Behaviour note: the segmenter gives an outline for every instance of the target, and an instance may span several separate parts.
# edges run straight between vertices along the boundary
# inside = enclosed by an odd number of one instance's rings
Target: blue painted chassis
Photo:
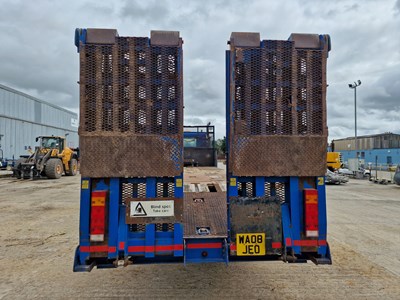
[[[135,232],[130,231],[125,217],[127,207],[122,203],[121,183],[146,183],[146,198],[156,198],[156,183],[174,181],[175,185],[174,192],[174,198],[183,198],[182,175],[171,178],[111,178],[104,180],[100,179],[82,178],[80,213],[80,228],[79,245],[75,252],[74,271],[90,271],[93,267],[104,268],[116,267],[118,261],[125,261],[130,257],[135,257],[135,263],[176,262],[228,262],[228,247],[224,238],[197,238],[184,240],[183,223],[174,223],[174,231],[156,231],[155,224],[145,224],[145,231]],[[107,205],[108,211],[107,244],[99,245],[107,251],[101,251],[102,257],[98,258],[90,256],[90,251],[80,250],[98,246],[90,242],[90,209],[91,195],[92,191],[107,191],[108,197]],[[206,246],[219,243],[221,247]],[[163,247],[168,247],[168,250],[156,250]]]

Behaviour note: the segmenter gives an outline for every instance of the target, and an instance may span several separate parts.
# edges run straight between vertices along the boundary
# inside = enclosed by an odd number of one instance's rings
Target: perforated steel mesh
[[[135,183],[123,182],[121,188],[122,199],[123,203],[124,203],[128,202],[125,200],[132,198],[146,198],[146,183]],[[159,197],[163,197],[161,196],[156,196]]]
[[[80,45],[80,125],[79,132],[82,157],[81,162],[81,172],[83,176],[95,177],[150,176],[176,176],[182,172],[182,130],[183,126],[182,65],[182,55],[181,40],[179,46],[152,46],[149,38],[125,37],[117,37],[114,45],[94,44]]]
[[[174,182],[162,182],[164,183],[159,182],[157,183],[156,192],[156,197],[174,197],[175,186]]]
[[[266,197],[278,197],[282,203],[283,202],[285,201],[285,183],[278,182],[274,182],[270,183],[271,182],[266,182],[264,186],[264,192]]]
[[[252,182],[239,182],[238,185],[238,195],[242,197],[254,197],[255,195],[254,191],[253,184]]]
[[[325,93],[326,95],[326,70],[327,48],[319,49],[296,49],[293,41],[283,41],[263,40],[258,48],[238,47],[231,43],[231,64],[230,91],[231,95],[230,112],[230,131],[229,168],[233,175],[242,176],[316,176],[325,174],[325,156],[327,137]]]

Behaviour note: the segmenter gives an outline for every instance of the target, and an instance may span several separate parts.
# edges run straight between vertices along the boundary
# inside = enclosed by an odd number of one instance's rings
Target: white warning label
[[[130,217],[167,217],[174,216],[174,200],[164,200],[160,201],[130,201]]]

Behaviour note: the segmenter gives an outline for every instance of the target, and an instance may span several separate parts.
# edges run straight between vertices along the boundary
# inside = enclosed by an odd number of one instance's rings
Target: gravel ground
[[[79,176],[63,178],[59,180],[17,180],[13,178],[0,178],[0,225],[2,232],[0,239],[0,299],[17,299],[35,298],[58,299],[83,298],[126,298],[131,297],[141,299],[153,298],[208,299],[218,298],[279,299],[400,299],[400,262],[398,252],[400,245],[400,186],[374,184],[365,180],[351,180],[347,185],[327,186],[328,204],[329,241],[333,258],[333,265],[317,266],[311,263],[301,264],[286,264],[282,262],[235,262],[228,265],[220,264],[190,265],[185,267],[180,264],[152,265],[133,265],[126,268],[99,270],[95,269],[90,273],[72,273],[74,251],[78,241],[79,191]]]

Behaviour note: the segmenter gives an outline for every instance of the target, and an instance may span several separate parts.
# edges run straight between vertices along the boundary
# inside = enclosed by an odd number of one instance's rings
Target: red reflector
[[[318,191],[315,189],[304,189],[304,202],[305,224],[305,229],[306,237],[318,237]]]
[[[119,245],[119,250],[124,250],[125,246],[125,242],[120,242]]]
[[[272,242],[272,248],[277,249],[282,248],[282,246],[281,242]]]
[[[311,247],[322,246],[326,246],[327,244],[326,240],[294,240],[294,246]]]
[[[115,253],[116,251],[116,247],[104,245],[102,246],[80,246],[80,251],[82,252],[89,253],[102,252],[106,252]]]
[[[218,243],[219,242],[215,243],[205,243],[193,244],[189,244],[187,245],[187,249],[201,249],[205,248],[214,249],[222,248],[222,243]]]

